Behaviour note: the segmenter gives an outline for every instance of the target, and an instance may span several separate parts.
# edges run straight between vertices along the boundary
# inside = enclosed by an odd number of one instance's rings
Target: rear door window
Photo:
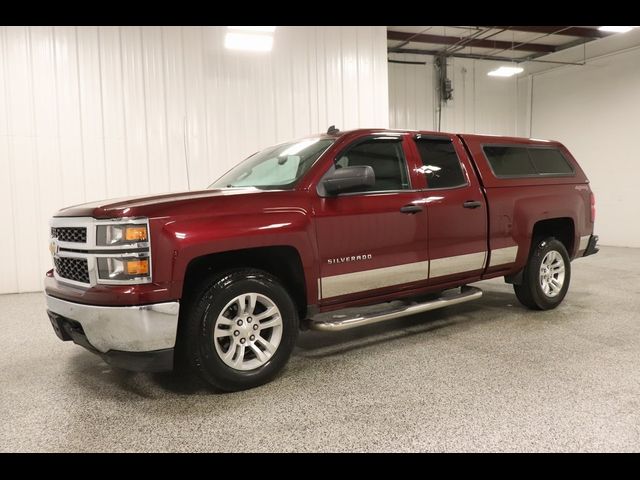
[[[431,189],[438,188],[452,188],[468,184],[465,176],[458,156],[450,139],[417,138],[416,142],[422,161],[423,165],[420,170],[425,174],[427,182],[427,187]]]

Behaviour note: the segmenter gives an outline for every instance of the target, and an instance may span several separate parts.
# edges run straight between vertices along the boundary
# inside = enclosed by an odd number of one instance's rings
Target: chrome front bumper
[[[63,320],[72,320],[80,325],[87,342],[99,353],[106,353],[111,351],[128,352],[148,352],[175,348],[179,310],[179,302],[169,302],[149,305],[125,307],[107,307],[81,304],[62,300],[45,294],[48,311]],[[68,339],[63,337],[56,331],[63,340]]]

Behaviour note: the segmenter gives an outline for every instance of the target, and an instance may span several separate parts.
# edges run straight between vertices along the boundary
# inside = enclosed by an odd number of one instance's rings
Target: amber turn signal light
[[[126,241],[147,241],[147,231],[146,226],[137,226],[135,227],[127,227],[125,231],[125,237]]]
[[[149,272],[148,259],[142,260],[130,260],[126,262],[126,269],[128,275],[148,275]]]

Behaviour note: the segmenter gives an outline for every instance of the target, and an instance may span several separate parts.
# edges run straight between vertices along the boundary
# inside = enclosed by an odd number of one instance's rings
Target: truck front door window
[[[401,142],[394,139],[372,139],[356,144],[340,155],[335,164],[336,168],[351,166],[372,166],[375,176],[375,184],[361,191],[393,191],[411,189],[406,164],[403,153]]]

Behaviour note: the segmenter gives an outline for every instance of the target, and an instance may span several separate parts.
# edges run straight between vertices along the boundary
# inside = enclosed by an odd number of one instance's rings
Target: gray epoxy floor
[[[60,342],[54,334],[45,315],[42,294],[0,295],[0,451],[640,451],[640,249],[603,248],[598,255],[574,262],[572,285],[564,304],[553,312],[531,312],[520,307],[510,287],[499,280],[479,283],[486,295],[479,301],[339,334],[303,333],[287,369],[272,383],[250,391],[220,395],[172,375],[132,373],[112,369],[98,358],[69,342]]]

